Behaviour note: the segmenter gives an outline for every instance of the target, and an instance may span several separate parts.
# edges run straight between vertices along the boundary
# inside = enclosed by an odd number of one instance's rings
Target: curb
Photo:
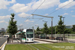
[[[7,39],[0,48],[0,50],[4,50],[6,43],[7,45]]]

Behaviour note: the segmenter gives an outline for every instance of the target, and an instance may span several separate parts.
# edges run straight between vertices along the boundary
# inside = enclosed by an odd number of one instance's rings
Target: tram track
[[[38,50],[39,50],[39,49],[31,45],[30,46],[32,47]]]
[[[44,39],[35,38],[34,40],[42,41],[46,42],[55,43],[64,42],[62,41],[56,40]]]

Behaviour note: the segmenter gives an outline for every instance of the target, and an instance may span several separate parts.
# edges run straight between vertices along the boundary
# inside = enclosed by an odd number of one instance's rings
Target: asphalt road
[[[7,38],[8,37],[0,37],[0,47],[6,42]]]

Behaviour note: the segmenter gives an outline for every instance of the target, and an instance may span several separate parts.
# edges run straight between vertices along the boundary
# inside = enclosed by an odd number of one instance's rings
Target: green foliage
[[[49,34],[47,33],[49,32],[48,29],[47,23],[44,24],[43,33]]]
[[[75,34],[75,32],[72,31],[71,34]]]
[[[73,31],[70,29],[66,28],[64,31],[65,34],[69,33],[67,34],[69,34]]]
[[[52,27],[53,31],[53,34],[55,34],[55,27]],[[49,27],[49,34],[51,34],[51,27]]]
[[[14,19],[15,14],[13,13],[11,15]]]
[[[58,23],[57,29],[57,33],[63,34],[64,33],[65,25],[63,25],[62,19],[61,21],[62,16],[60,16],[60,21]]]
[[[17,31],[17,24],[16,26],[17,21],[13,21],[15,15],[13,14],[10,15],[12,16],[10,22],[9,20],[9,25],[7,31],[9,33],[12,35],[14,35]]]
[[[75,31],[75,25],[73,25],[72,30],[74,33]]]
[[[37,34],[41,34],[42,32],[40,28],[39,30],[39,26],[38,26],[35,32]]]
[[[39,26],[37,27],[37,31],[40,31]]]
[[[5,33],[3,30],[2,32],[1,32],[3,36]]]

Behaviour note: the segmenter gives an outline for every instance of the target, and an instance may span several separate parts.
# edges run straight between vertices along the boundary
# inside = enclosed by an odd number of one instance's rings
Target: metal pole
[[[66,17],[62,17],[63,19],[63,26],[64,24],[64,18]]]
[[[51,18],[51,39],[53,39],[53,18]]]
[[[56,25],[55,27],[55,41],[56,39]]]
[[[50,18],[51,18],[51,40],[53,36],[53,17],[51,16],[45,16],[37,14],[31,14],[34,15],[43,17]]]
[[[63,29],[63,33],[64,35],[63,36],[65,41],[65,34]],[[66,17],[62,17],[63,19],[63,26],[64,24],[64,18]]]

